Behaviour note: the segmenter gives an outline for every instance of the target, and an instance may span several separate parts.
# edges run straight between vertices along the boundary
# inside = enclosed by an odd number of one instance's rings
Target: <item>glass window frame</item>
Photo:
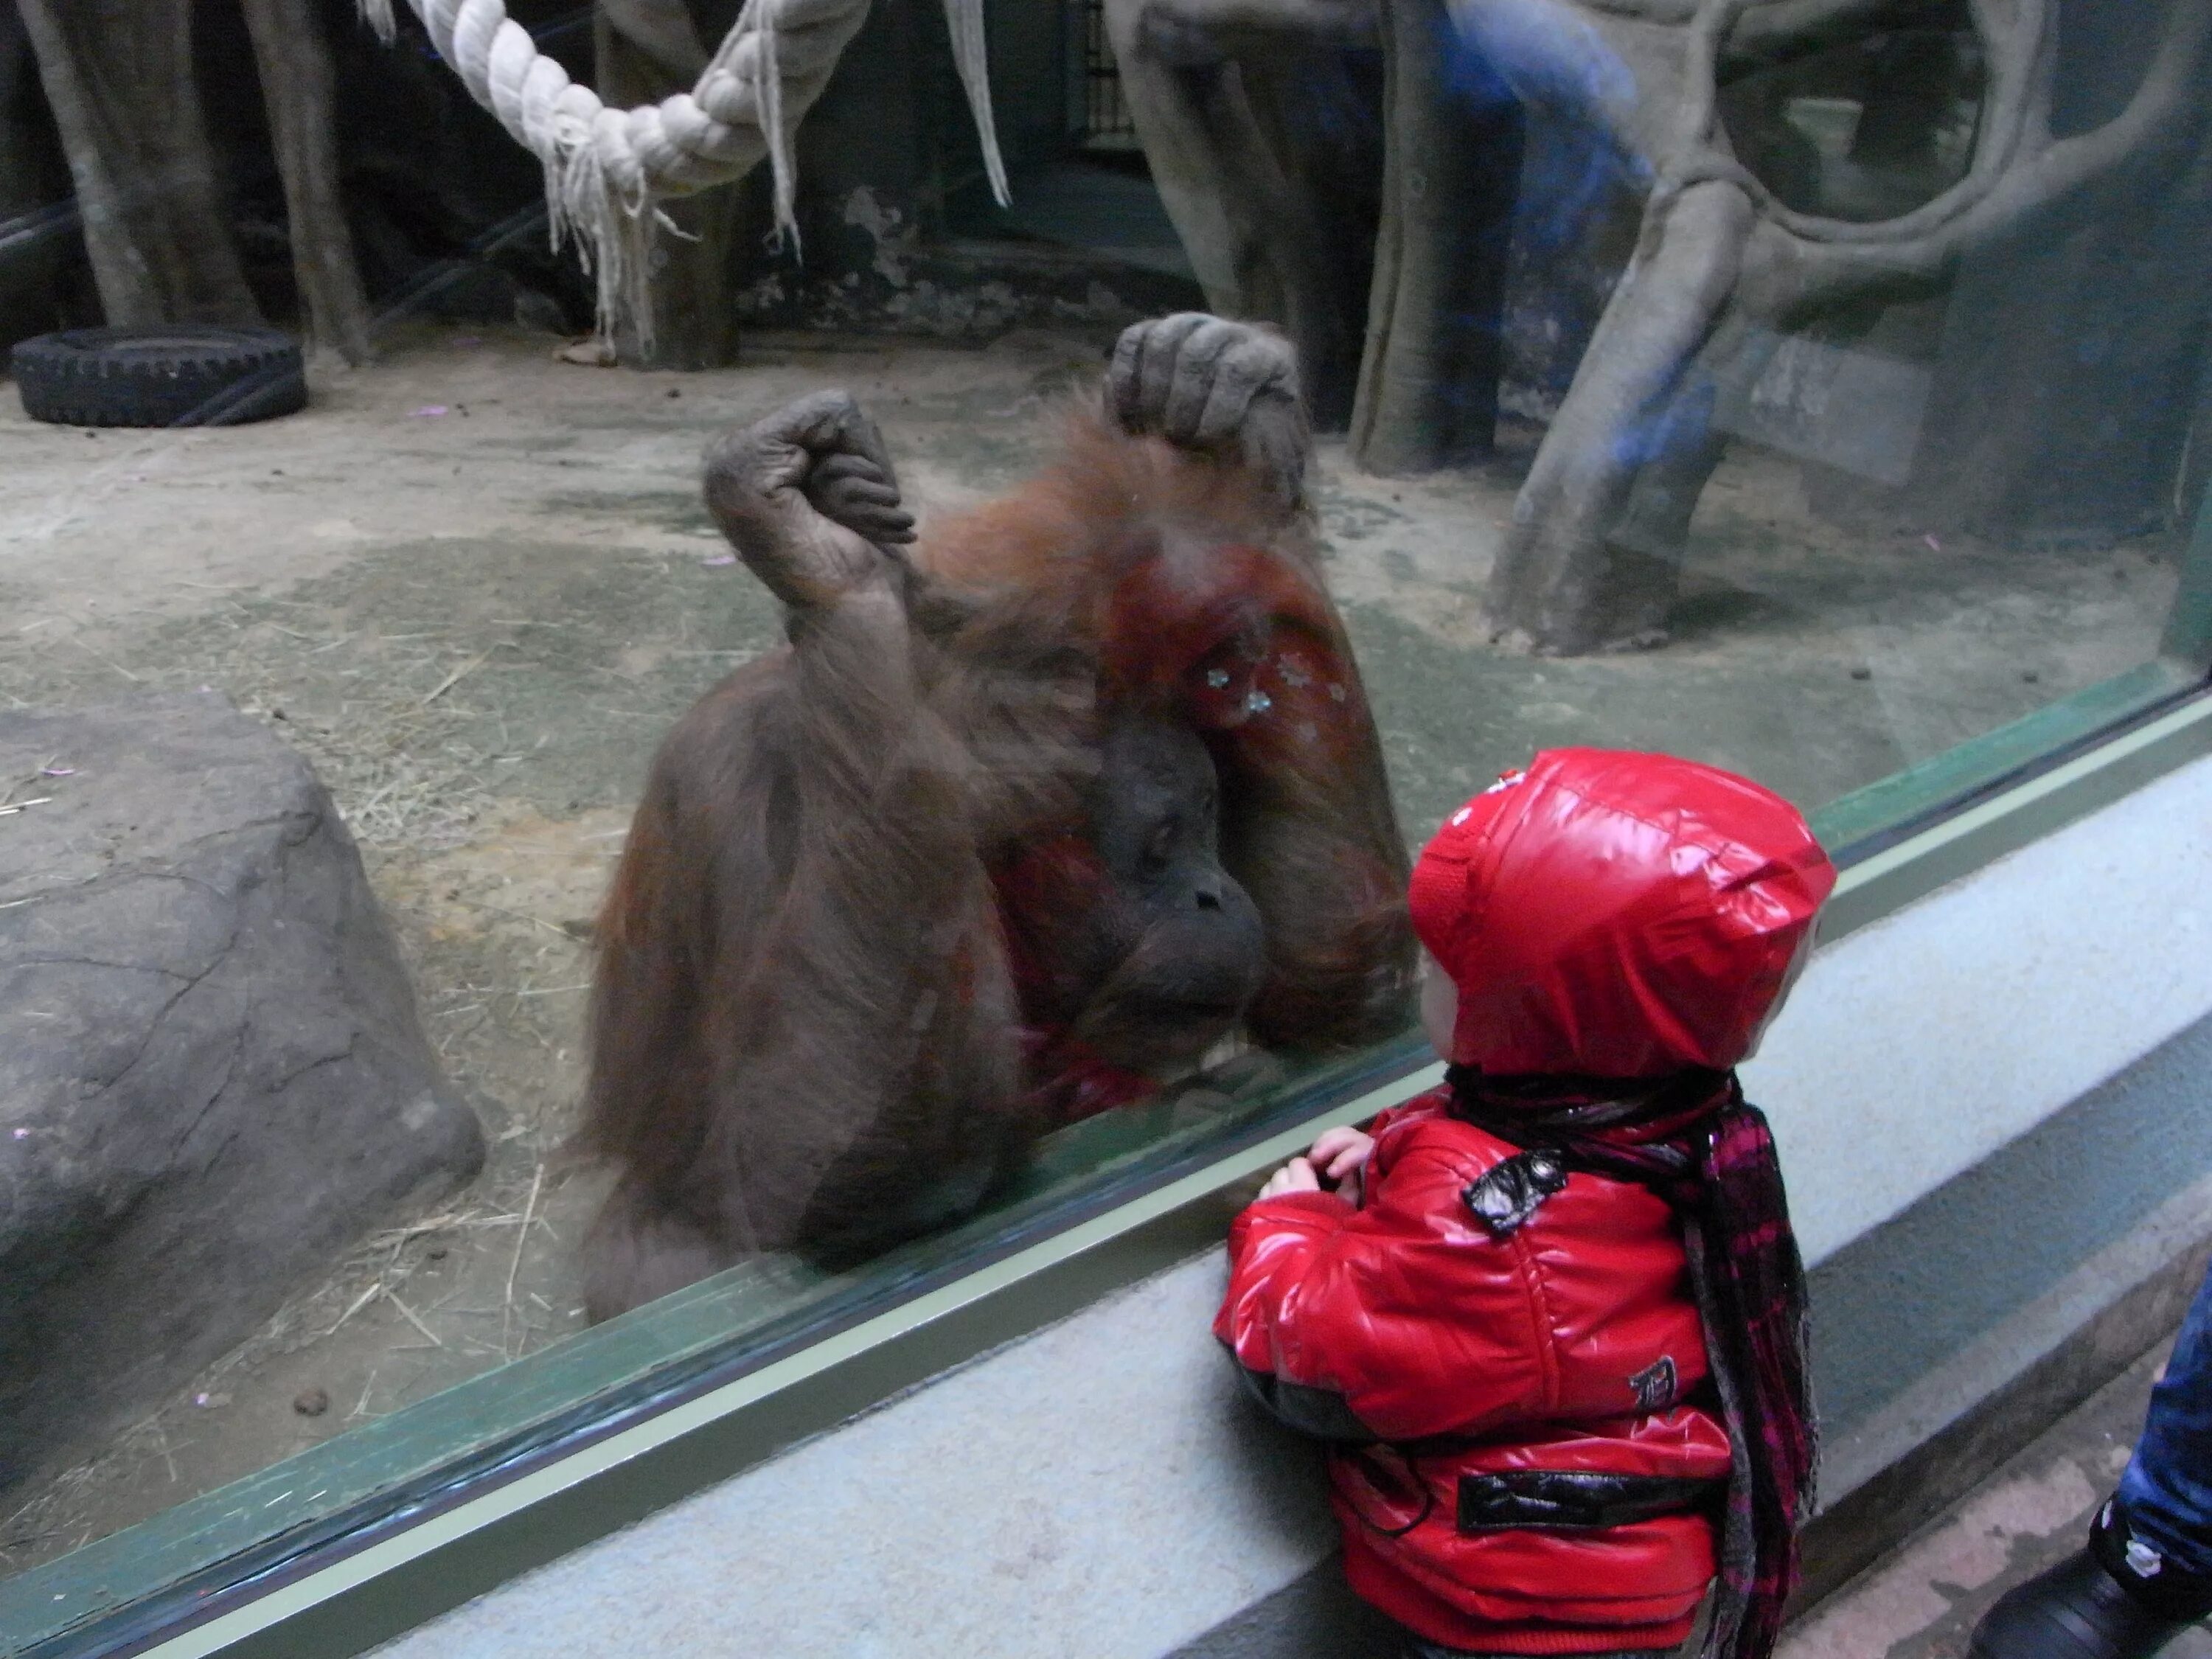
[[[955,1231],[962,1248],[933,1261],[932,1241],[809,1291],[773,1319],[739,1325],[747,1301],[779,1290],[736,1269],[480,1376],[0,1583],[0,1645],[26,1659],[133,1653],[299,1659],[362,1651],[527,1571],[757,1464],[917,1382],[1218,1243],[1255,1177],[1305,1146],[1322,1127],[1361,1120],[1441,1077],[1441,1065],[1411,1036],[1315,1073],[1192,1145],[1152,1146],[1095,1120],[1087,1154],[1099,1177],[1063,1199],[1046,1195]],[[2195,525],[2159,653],[2143,665],[1832,803],[1809,815],[1843,872],[1821,933],[1831,942],[2212,750],[2212,497]]]

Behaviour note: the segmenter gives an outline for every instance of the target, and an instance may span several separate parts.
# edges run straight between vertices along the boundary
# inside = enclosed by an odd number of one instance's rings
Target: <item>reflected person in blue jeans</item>
[[[2153,1392],[2144,1431],[2115,1496],[2100,1510],[2087,1548],[2004,1595],[1973,1633],[1971,1659],[2148,1659],[2193,1622],[2212,1614],[2212,1274],[2208,1274],[2185,1320],[2164,1375]]]

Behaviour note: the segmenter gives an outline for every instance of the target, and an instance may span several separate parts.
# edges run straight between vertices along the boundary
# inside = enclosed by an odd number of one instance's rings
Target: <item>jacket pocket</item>
[[[1388,1444],[1355,1448],[1338,1447],[1334,1454],[1338,1471],[1336,1489],[1352,1515],[1370,1530],[1388,1538],[1403,1537],[1434,1512],[1438,1497],[1413,1461]]]

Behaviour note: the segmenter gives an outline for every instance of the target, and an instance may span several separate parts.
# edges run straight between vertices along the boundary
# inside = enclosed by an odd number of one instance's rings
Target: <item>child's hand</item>
[[[1316,1140],[1306,1157],[1293,1159],[1270,1178],[1258,1195],[1264,1200],[1291,1192],[1323,1190],[1324,1184],[1357,1206],[1361,1201],[1364,1171],[1373,1150],[1373,1138],[1351,1127],[1340,1127],[1324,1131]]]
[[[1312,1164],[1305,1158],[1295,1158],[1271,1176],[1257,1195],[1263,1200],[1296,1192],[1319,1191],[1320,1184]]]
[[[1364,1170],[1374,1147],[1373,1137],[1346,1125],[1323,1131],[1310,1148],[1308,1157],[1320,1180],[1330,1183],[1339,1194],[1357,1206],[1361,1201]]]

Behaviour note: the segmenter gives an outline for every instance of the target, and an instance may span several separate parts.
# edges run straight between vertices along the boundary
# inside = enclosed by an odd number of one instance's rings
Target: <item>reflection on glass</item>
[[[1201,1069],[1038,1140],[1008,1183],[937,1186],[850,1255],[939,1226],[872,1267],[752,1264],[588,1335],[581,1248],[614,1176],[566,1158],[585,1085],[595,921],[659,743],[709,686],[785,647],[787,610],[734,556],[700,495],[702,442],[836,385],[873,417],[925,530],[1034,476],[1130,322],[1196,309],[1273,324],[1292,344],[1317,444],[1303,480],[1318,558],[1375,720],[1398,831],[1416,845],[1449,807],[1536,748],[1581,743],[1664,749],[1738,769],[1816,808],[2151,661],[2169,618],[2206,479],[2212,155],[2202,131],[2212,0],[1986,8],[1653,0],[1029,0],[988,9],[990,107],[1009,204],[973,122],[983,7],[884,0],[823,63],[788,62],[798,159],[732,138],[691,184],[753,173],[662,204],[677,233],[643,237],[604,178],[567,167],[560,216],[601,255],[592,276],[548,246],[543,144],[487,108],[405,6],[391,46],[335,9],[272,32],[276,7],[129,4],[143,52],[52,0],[23,0],[0,24],[0,331],[16,342],[99,325],[270,325],[315,339],[304,412],[251,384],[250,341],[161,347],[274,419],[159,430],[111,403],[0,408],[3,721],[208,686],[312,763],[346,820],[416,993],[427,1047],[483,1123],[483,1172],[437,1194],[380,1193],[297,1273],[236,1214],[209,1215],[191,1238],[252,1287],[211,1357],[146,1352],[100,1412],[0,1456],[0,1574],[21,1571],[301,1451],[335,1474],[304,1525],[439,1466],[444,1442],[423,1427],[413,1463],[379,1450],[408,1423],[527,1435],[560,1413],[544,1370],[503,1364],[631,1329],[636,1383],[655,1344],[715,1362],[951,1271],[1294,1113],[1298,1067],[1235,1037]],[[0,724],[0,1193],[53,1192],[57,1078],[21,1070],[58,950],[37,920],[69,872],[11,854],[10,828],[99,799],[100,773]],[[24,1389],[88,1318],[143,1201],[39,1206],[0,1206],[0,1389]],[[530,51],[618,108],[696,89],[702,121],[743,122],[702,76],[737,9],[515,6]],[[1199,690],[1284,701],[1296,690],[1212,658],[1174,665]],[[79,360],[27,346],[15,375],[26,406],[76,387]],[[859,883],[846,917],[896,933],[915,885]],[[144,1194],[179,1190],[152,1134],[106,1157]],[[1122,674],[1172,655],[1167,607],[1127,626]],[[1225,722],[1202,726],[1224,799],[1240,787]],[[1288,1047],[1318,1016],[1278,1011],[1256,1035]],[[651,1034],[621,1069],[640,1079],[674,1051]],[[989,855],[999,880],[1034,837],[1018,824]],[[1134,773],[1176,772],[1168,747],[1140,744]],[[216,792],[187,770],[167,787],[204,806]]]

